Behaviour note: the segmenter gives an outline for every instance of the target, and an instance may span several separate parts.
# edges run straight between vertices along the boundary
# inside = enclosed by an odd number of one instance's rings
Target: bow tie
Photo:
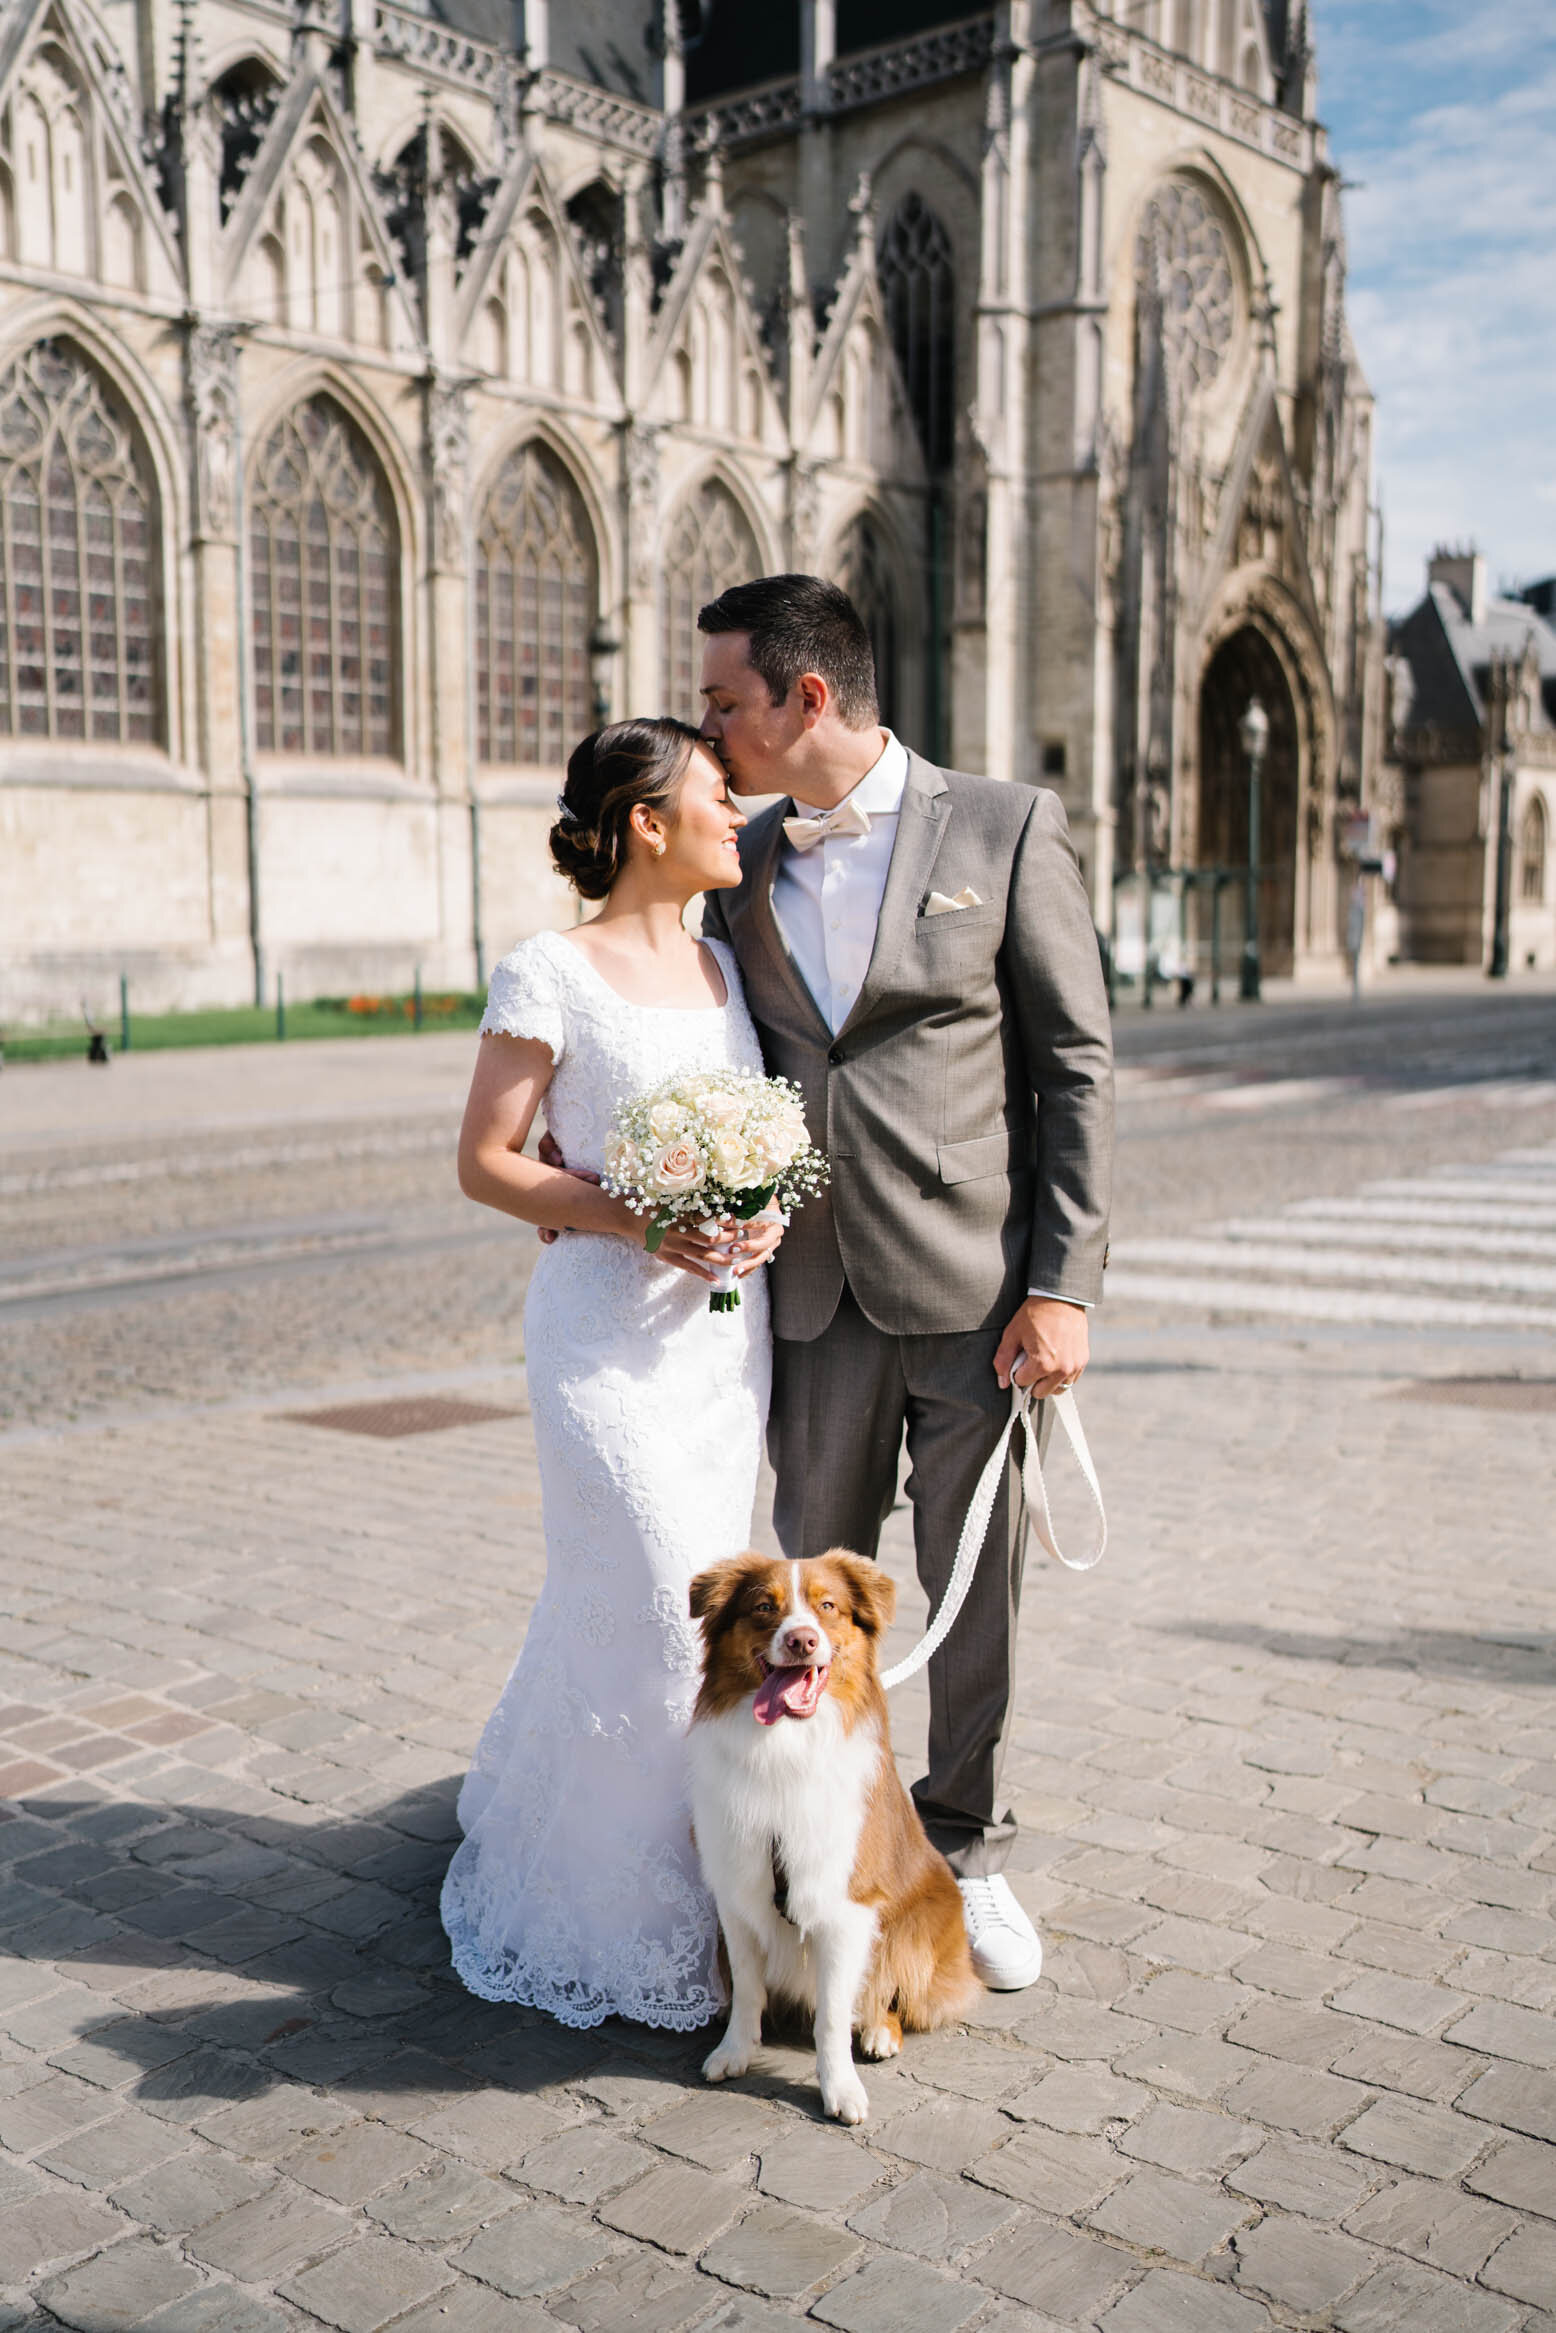
[[[804,852],[831,838],[863,837],[871,831],[871,823],[868,812],[848,798],[834,809],[816,816],[786,818],[783,822],[783,832],[796,851]]]

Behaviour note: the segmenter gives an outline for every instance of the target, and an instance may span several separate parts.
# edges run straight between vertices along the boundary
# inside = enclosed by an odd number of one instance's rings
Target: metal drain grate
[[[1507,1377],[1453,1377],[1422,1379],[1400,1390],[1399,1398],[1472,1407],[1535,1413],[1556,1413],[1556,1379]]]
[[[282,1413],[288,1421],[347,1433],[384,1438],[394,1438],[514,1418],[525,1413],[515,1409],[447,1397],[427,1396],[391,1399],[303,1412]]]

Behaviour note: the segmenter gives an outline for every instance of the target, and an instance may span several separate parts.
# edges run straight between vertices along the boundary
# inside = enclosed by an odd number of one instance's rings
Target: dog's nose
[[[812,1661],[819,1649],[820,1639],[818,1631],[812,1626],[796,1625],[784,1630],[782,1641],[785,1652],[797,1663]]]

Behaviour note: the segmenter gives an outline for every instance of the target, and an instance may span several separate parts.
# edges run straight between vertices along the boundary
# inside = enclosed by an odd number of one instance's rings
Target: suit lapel
[[[912,933],[947,828],[952,800],[938,769],[910,752],[908,773],[869,966],[857,998],[840,1031],[840,1036],[867,1016],[882,993]]]
[[[767,830],[754,839],[747,876],[748,914],[755,939],[767,954],[798,1005],[812,1016],[821,1032],[830,1041],[831,1029],[791,954],[772,908],[772,886],[784,840],[781,818],[787,806],[781,802],[769,813]]]

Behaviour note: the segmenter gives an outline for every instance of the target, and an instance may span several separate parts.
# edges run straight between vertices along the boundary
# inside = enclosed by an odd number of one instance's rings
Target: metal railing
[[[1153,1007],[1158,989],[1177,988],[1179,1002],[1186,1004],[1202,983],[1208,985],[1209,1002],[1219,1005],[1225,985],[1236,988],[1245,932],[1246,864],[1188,868],[1158,867],[1114,874],[1109,932],[1100,935],[1109,1002],[1116,1005],[1122,991],[1137,991],[1142,1008]],[[1257,876],[1261,892],[1277,871],[1266,867]]]

